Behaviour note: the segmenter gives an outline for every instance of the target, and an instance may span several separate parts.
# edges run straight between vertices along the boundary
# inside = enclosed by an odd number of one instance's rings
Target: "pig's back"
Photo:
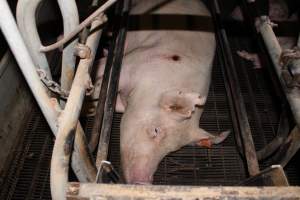
[[[193,15],[200,15],[205,16],[209,15],[209,13],[207,9],[200,0],[133,0],[132,5],[131,14],[179,14],[188,15],[186,14]]]
[[[126,81],[130,80],[132,88],[140,86],[146,90],[153,89],[153,94],[174,88],[191,90],[202,93],[200,95],[207,95],[210,82],[211,64],[214,56],[215,46],[215,42],[214,33],[197,31],[189,31],[185,30],[177,31],[158,30],[152,31],[130,31],[127,36],[127,47],[125,53],[123,70],[125,75],[124,80]],[[198,0],[174,0],[156,9],[150,13],[161,14],[177,14],[200,15],[210,15],[206,7]],[[147,9],[155,7],[160,1],[138,0],[138,4],[133,5],[132,14],[144,14]]]

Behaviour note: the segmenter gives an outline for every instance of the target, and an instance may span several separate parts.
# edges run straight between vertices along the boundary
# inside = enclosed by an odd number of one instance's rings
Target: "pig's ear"
[[[191,93],[182,92],[178,90],[173,90],[175,91],[169,91],[162,94],[159,104],[161,108],[168,112],[173,113],[182,117],[183,118],[190,118],[195,109],[196,106],[201,106],[205,105],[206,97],[201,97],[198,93],[190,92]]]
[[[204,147],[210,148],[213,144],[218,144],[222,142],[227,138],[231,131],[225,131],[218,134],[213,134],[209,133],[203,129],[199,128],[195,128],[195,129],[190,130],[189,134],[191,142],[191,144],[199,146]]]

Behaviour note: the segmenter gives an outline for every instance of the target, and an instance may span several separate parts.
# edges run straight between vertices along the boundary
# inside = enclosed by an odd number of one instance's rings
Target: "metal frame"
[[[212,14],[214,18],[217,27],[216,34],[217,40],[221,47],[218,52],[222,54],[223,62],[222,68],[223,74],[226,78],[228,82],[227,92],[229,97],[227,98],[234,98],[229,102],[233,102],[232,105],[234,112],[231,112],[234,114],[233,118],[237,120],[237,125],[238,130],[234,130],[240,133],[240,135],[237,135],[237,144],[242,146],[244,150],[243,152],[245,156],[247,163],[248,171],[250,176],[254,176],[260,172],[254,144],[248,119],[244,102],[238,82],[237,75],[234,68],[234,63],[231,52],[226,32],[222,27],[220,23],[220,18],[221,12],[217,0],[213,0],[211,3]]]
[[[276,37],[269,19],[267,16],[262,16],[257,19],[256,25],[257,23],[257,28],[263,39],[267,48],[269,54],[273,63],[274,68],[278,77],[284,92],[286,96],[290,106],[296,123],[299,128],[300,126],[300,93],[298,88],[288,88],[284,79],[283,80],[282,72],[282,68],[279,63],[281,55],[282,55],[282,50]],[[299,68],[300,66],[296,66],[294,67]]]
[[[51,79],[51,74],[48,62],[44,53],[38,52],[41,45],[40,38],[38,34],[35,17],[37,7],[43,0],[24,0],[18,1],[17,10],[17,17],[19,28],[27,47],[34,62],[33,66],[38,69],[39,68],[45,70],[48,78]],[[95,180],[95,171],[94,164],[92,164],[91,159],[87,159],[89,153],[85,147],[86,141],[82,127],[79,124],[78,129],[78,136],[75,141],[75,150],[72,156],[72,167],[79,180],[85,182]],[[42,110],[54,134],[57,135],[58,122],[57,119],[61,111],[60,107],[55,98],[50,98],[48,91],[43,85],[41,87],[46,94],[42,95],[41,92],[37,91],[37,100],[43,96],[50,102],[51,109],[49,108]],[[59,4],[63,15],[65,32],[69,32],[71,28],[73,29],[78,23],[78,13],[76,5],[74,1],[68,1],[68,5],[62,5],[65,3],[59,0]],[[75,65],[75,57],[73,56],[74,46],[76,42],[75,41],[65,48],[63,52],[63,60],[62,73],[67,72],[69,75],[64,80],[63,87],[67,89],[67,85],[71,85],[73,78],[72,68],[74,71]],[[32,69],[30,70],[26,69],[26,71],[30,71],[33,77],[36,73],[36,70]],[[17,57],[21,53],[26,50],[21,50],[13,54]],[[54,112],[55,117],[47,117],[49,112]],[[35,85],[41,85],[39,80],[35,79],[34,82]],[[19,64],[20,68],[26,67],[23,63]],[[70,19],[70,15],[75,19]]]
[[[90,85],[89,70],[93,62],[96,50],[98,46],[101,34],[99,27],[105,21],[105,17],[92,16],[92,29],[93,33],[88,37],[86,45],[91,49],[91,55],[87,58],[81,60],[76,75],[65,109],[62,112],[57,100],[49,96],[48,90],[41,82],[36,69],[36,64],[33,60],[37,60],[41,57],[38,55],[33,59],[32,58],[24,42],[7,2],[4,0],[0,0],[0,7],[1,14],[0,25],[2,31],[14,55],[25,78],[52,131],[57,137],[54,150],[52,163],[57,161],[58,165],[54,164],[55,167],[51,167],[51,172],[60,171],[62,166],[62,174],[54,173],[50,175],[59,177],[52,184],[52,194],[54,199],[64,199],[65,194],[64,190],[60,193],[62,187],[55,187],[57,182],[59,186],[66,184],[68,173],[69,158],[71,154],[75,136],[75,143],[74,152],[72,155],[73,160],[72,164],[73,170],[81,182],[94,181],[96,177],[96,169],[88,150],[83,130],[78,122],[78,119],[83,99],[85,95],[85,91]],[[24,29],[26,29],[26,21],[31,26],[36,34],[34,37],[29,36],[29,41],[39,39],[35,23],[34,16],[25,14],[28,10],[23,10],[25,4],[19,4],[19,9],[22,9],[19,13],[20,20],[27,19],[21,22]],[[40,1],[36,1],[28,4],[31,14],[35,12],[36,8]],[[106,4],[98,9],[103,12],[116,1],[110,1],[110,4]],[[49,66],[46,66],[44,60],[42,65],[51,77]],[[29,47],[35,52],[37,52],[37,45],[33,48]],[[63,160],[59,159],[66,154],[67,159]],[[61,183],[56,181],[60,179],[64,180]],[[70,13],[77,13],[77,10],[73,11]],[[66,171],[64,168],[64,163],[67,167]],[[74,5],[70,9],[75,9]],[[40,45],[40,40],[36,43]],[[61,9],[65,9],[62,5]],[[61,143],[67,145],[59,145]],[[59,188],[58,190],[53,188]],[[62,17],[69,15],[67,14]]]
[[[91,184],[69,183],[67,190],[67,199],[73,200],[94,199],[108,199],[112,200],[123,199],[155,199],[159,200],[172,199],[184,199],[188,200],[203,199],[215,200],[224,199],[256,200],[257,199],[272,200],[276,199],[287,200],[300,200],[300,187],[240,187],[236,186],[232,187],[206,187],[184,186],[165,186],[127,185],[105,184]]]
[[[17,6],[16,13],[17,23],[25,43],[34,63],[36,68],[43,69],[46,73],[49,79],[53,79],[52,78],[49,65],[45,54],[39,51],[39,47],[41,46],[41,41],[38,32],[36,22],[36,12],[39,5],[41,4],[42,0],[21,0],[23,1],[18,1]]]
[[[103,120],[99,142],[96,160],[96,166],[99,168],[102,161],[107,159],[110,136],[113,118],[113,115],[115,108],[118,92],[118,84],[121,71],[121,67],[123,58],[127,29],[127,24],[129,12],[130,4],[130,0],[124,0],[123,5],[120,7],[121,11],[120,29],[119,30],[116,39],[116,45],[114,51],[114,58],[112,65],[111,74],[107,93],[107,97],[105,101],[104,111],[103,116]],[[97,182],[101,181],[102,177],[102,173],[101,169],[98,169]]]
[[[92,66],[100,39],[102,31],[99,27],[103,22],[103,19],[100,17],[92,21],[91,30],[99,29],[89,35],[86,42],[86,46],[90,49],[91,55],[87,58],[81,59],[73,82],[69,97],[64,110],[61,116],[60,121],[60,125],[58,129],[57,137],[55,142],[52,156],[50,178],[52,199],[65,199],[65,195],[66,193],[65,189],[68,182],[68,178],[69,162],[75,136],[75,132],[78,122],[78,120],[85,95],[86,91],[90,86],[91,82],[89,74]],[[87,143],[84,147],[87,148]]]
[[[69,1],[70,5],[64,5],[65,1],[59,0],[59,4],[62,11],[64,22],[64,38],[56,43],[47,47],[42,47],[36,28],[34,13],[41,0],[29,1],[25,0],[18,4],[18,19],[21,31],[25,33],[22,38],[6,0],[0,0],[0,27],[18,63],[21,70],[53,133],[57,136],[54,147],[51,164],[51,192],[53,199],[113,198],[151,198],[164,199],[174,197],[187,199],[192,198],[228,198],[251,199],[256,198],[273,199],[274,197],[284,199],[299,199],[300,193],[300,187],[288,187],[280,188],[274,187],[266,188],[250,187],[197,187],[167,186],[148,186],[114,185],[81,183],[68,183],[69,162],[72,154],[72,166],[75,173],[81,182],[91,182],[96,180],[96,168],[89,151],[84,132],[78,120],[86,91],[91,86],[90,73],[91,69],[99,43],[102,31],[99,27],[106,19],[103,12],[118,0],[109,0],[78,26],[78,15],[75,1]],[[62,111],[56,98],[51,98],[46,87],[41,82],[35,67],[43,68],[51,78],[50,70],[44,52],[52,50],[65,44],[84,28],[91,24],[91,30],[84,47],[90,52],[80,60],[65,108]],[[222,53],[225,67],[223,69],[228,81],[227,89],[232,98],[239,99],[238,103],[232,102],[234,109],[231,114],[235,113],[237,121],[236,127],[240,133],[240,145],[243,145],[250,176],[260,176],[258,163],[244,104],[233,67],[233,62],[225,30],[221,28],[216,34],[221,45],[220,53]],[[104,126],[102,125],[97,158],[97,164],[107,158],[110,128],[117,95],[118,80],[122,62],[126,33],[126,24],[130,0],[124,0],[124,7],[122,11],[122,26],[117,36],[113,50],[114,57],[111,61],[112,68],[106,67],[107,80],[107,92],[103,109],[105,111],[102,119]],[[287,90],[281,79],[281,74],[278,62],[281,51],[272,28],[265,18],[260,18],[260,24],[259,29],[265,41],[276,69],[277,74],[286,93],[298,126],[300,122],[299,92],[295,90]],[[62,70],[62,84],[64,89],[70,88],[74,71],[75,60],[73,56],[75,49],[76,39],[64,51],[64,58]],[[219,12],[217,0],[214,0],[213,13],[217,24]],[[70,15],[75,16],[69,28],[67,19]],[[101,171],[99,171],[97,179],[101,180]],[[71,76],[66,75],[71,70]],[[294,134],[300,134],[297,129]]]

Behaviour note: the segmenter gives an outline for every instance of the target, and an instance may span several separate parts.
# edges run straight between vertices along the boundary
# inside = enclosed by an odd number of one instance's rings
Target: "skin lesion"
[[[170,57],[172,58],[171,59],[174,61],[180,61],[181,57],[178,55],[174,55]]]

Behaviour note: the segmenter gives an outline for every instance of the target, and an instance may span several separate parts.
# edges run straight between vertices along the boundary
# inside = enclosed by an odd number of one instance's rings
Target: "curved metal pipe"
[[[27,49],[28,48],[32,50],[33,46],[26,48],[26,44],[23,40],[8,6],[5,4],[5,0],[1,0],[0,3],[1,15],[0,22],[1,28],[6,38],[24,76],[48,123],[53,133],[56,135],[58,127],[58,123],[57,119],[59,115],[60,109],[58,102],[54,99],[50,99],[46,89],[41,82],[36,70],[36,65],[34,62]],[[72,155],[72,160],[71,165],[76,175],[80,181],[84,182],[95,181],[96,169],[85,146],[86,146],[86,141],[83,129],[79,124],[76,131],[75,144],[75,149]],[[25,26],[26,24],[30,27],[34,24],[32,20],[34,16],[27,14],[36,9],[37,6],[42,0],[21,0],[18,5],[19,18],[22,25],[20,26]],[[27,41],[31,41],[34,37],[30,36]],[[30,30],[24,27],[23,27],[25,31]],[[36,31],[36,26],[34,26],[34,30]],[[39,55],[35,58],[41,58]],[[27,7],[30,10],[26,10]],[[32,16],[31,20],[29,16]],[[39,39],[38,34],[37,37]]]
[[[276,136],[274,139],[263,148],[261,150],[257,151],[257,156],[258,160],[263,160],[267,158],[273,154],[282,144],[288,136],[290,128],[287,114],[286,110],[283,110],[282,114],[281,114],[279,123]],[[282,108],[285,109],[287,108]]]
[[[81,60],[78,67],[72,86],[69,97],[64,110],[60,119],[60,124],[57,135],[52,155],[50,177],[52,199],[59,200],[66,199],[66,191],[68,183],[68,178],[69,162],[73,144],[73,140],[75,136],[75,131],[83,102],[85,95],[86,90],[89,86],[90,80],[89,72],[94,60],[97,48],[99,44],[100,38],[102,31],[100,30],[96,30],[103,22],[103,20],[99,19],[95,19],[92,23],[91,29],[95,30],[87,39],[86,46],[90,48],[91,52],[90,57]]]
[[[69,41],[76,35],[86,27],[90,25],[93,20],[106,10],[116,2],[118,0],[109,0],[105,3],[95,11],[87,18],[81,23],[69,34],[59,41],[55,43],[48,46],[40,46],[40,51],[43,52],[47,52],[53,50],[62,46]]]
[[[35,66],[37,68],[43,69],[46,73],[48,78],[52,79],[52,78],[48,62],[45,53],[39,51],[40,46],[42,45],[41,42],[38,32],[35,18],[37,8],[38,6],[42,1],[43,0],[20,0],[17,4],[16,15],[18,26],[22,35],[24,41],[31,56]]]
[[[77,43],[78,39],[75,39],[63,49],[62,63],[61,80],[60,79],[62,89],[69,91],[71,87],[74,76],[75,70],[75,66],[76,58],[74,54],[75,47]],[[77,6],[75,0],[67,0],[69,1],[62,0],[58,0],[58,4],[60,8],[63,20],[64,36],[68,35],[70,33],[78,26],[79,22],[79,16]]]

